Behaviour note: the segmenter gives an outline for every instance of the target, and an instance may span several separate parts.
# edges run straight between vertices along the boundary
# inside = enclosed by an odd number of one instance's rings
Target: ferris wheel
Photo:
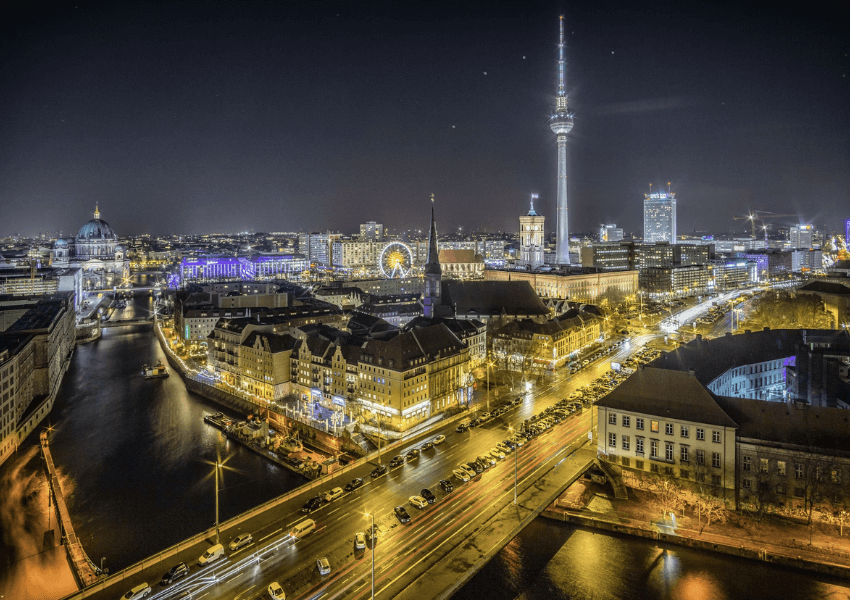
[[[400,278],[405,277],[410,273],[413,262],[413,254],[410,248],[406,244],[399,242],[391,242],[384,247],[380,254],[378,261],[378,265],[383,275],[388,278]]]

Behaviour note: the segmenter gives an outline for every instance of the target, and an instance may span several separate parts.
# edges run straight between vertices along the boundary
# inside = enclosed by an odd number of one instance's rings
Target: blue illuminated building
[[[244,281],[273,279],[277,277],[297,274],[307,269],[307,261],[303,254],[291,254],[289,255],[264,255],[251,257],[225,258],[204,258],[192,259],[184,258],[181,262],[179,275],[170,277],[169,284],[176,287],[183,283],[192,281],[203,282],[225,280],[240,280]]]

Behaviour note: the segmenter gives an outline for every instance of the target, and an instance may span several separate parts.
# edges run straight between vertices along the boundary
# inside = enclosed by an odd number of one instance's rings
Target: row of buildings
[[[688,489],[720,499],[735,508],[748,507],[811,515],[813,508],[830,514],[850,506],[850,445],[850,423],[847,416],[850,394],[850,336],[847,331],[817,330],[768,330],[709,340],[697,339],[643,367],[621,385],[596,403],[599,417],[598,454],[620,467],[627,478],[656,475],[676,479]]]

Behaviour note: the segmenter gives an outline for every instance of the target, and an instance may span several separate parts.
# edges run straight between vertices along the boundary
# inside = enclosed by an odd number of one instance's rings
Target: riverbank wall
[[[648,523],[647,527],[607,520],[599,517],[562,510],[550,506],[541,513],[543,517],[562,522],[656,541],[701,550],[766,562],[781,566],[801,569],[835,577],[850,580],[850,566],[818,560],[810,555],[795,554],[789,547],[788,552],[778,551],[775,547],[771,549],[757,547],[751,544],[735,544],[718,540],[698,539],[689,536],[663,533]]]

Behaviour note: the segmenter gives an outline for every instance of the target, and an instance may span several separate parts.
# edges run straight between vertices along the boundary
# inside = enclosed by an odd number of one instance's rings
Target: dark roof
[[[734,428],[738,425],[722,410],[711,393],[693,376],[688,373],[648,367],[643,367],[607,395],[596,402],[596,406],[645,414],[670,419]]]
[[[370,339],[363,347],[362,355],[373,357],[368,363],[400,371],[408,369],[413,366],[410,361],[420,358],[433,359],[436,355],[445,356],[460,352],[467,345],[451,332],[443,323],[433,326],[401,333],[388,340],[376,339]]]
[[[257,339],[259,338],[264,347],[268,347],[269,351],[273,353],[278,353],[294,349],[297,344],[297,340],[291,336],[287,335],[269,334],[255,331],[249,334],[245,341],[240,345],[248,347],[253,347]]]
[[[459,315],[499,315],[503,313],[509,316],[524,315],[547,316],[549,311],[528,281],[450,281],[442,281],[441,305],[449,307]]]
[[[459,319],[432,317],[432,318],[420,316],[411,320],[404,326],[403,330],[408,331],[414,329],[420,329],[432,326],[441,323],[445,324],[458,338],[462,340],[480,333],[480,329],[485,327],[484,323],[476,319]]]
[[[850,411],[844,409],[798,405],[744,398],[716,397],[717,404],[738,424],[738,437],[802,446],[812,446],[822,449],[830,449],[850,451]]]
[[[800,291],[813,292],[850,296],[850,287],[839,283],[823,281],[813,281],[801,287],[797,290]]]
[[[663,354],[648,365],[652,367],[682,371],[694,370],[697,380],[706,385],[730,369],[740,366],[796,356],[798,345],[814,340],[819,342],[838,338],[847,334],[838,330],[766,329],[758,332],[748,332],[737,335],[728,335],[710,340],[697,338],[673,351]]]

